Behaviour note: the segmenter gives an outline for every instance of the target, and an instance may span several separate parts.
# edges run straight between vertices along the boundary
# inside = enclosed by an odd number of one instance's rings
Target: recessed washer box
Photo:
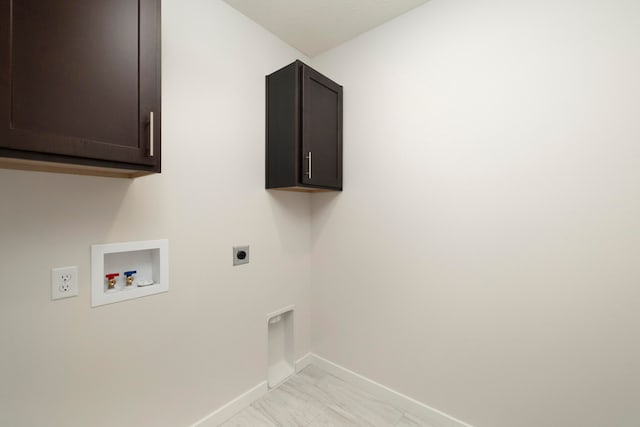
[[[92,245],[91,250],[92,257],[91,270],[92,306],[98,306],[151,295],[168,291],[168,239]],[[131,277],[128,282],[126,273]]]

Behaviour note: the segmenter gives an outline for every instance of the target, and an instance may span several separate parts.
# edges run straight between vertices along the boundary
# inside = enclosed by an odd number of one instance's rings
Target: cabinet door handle
[[[154,114],[152,110],[150,113],[150,119],[149,123],[150,131],[149,130],[150,139],[149,156],[152,157],[154,156]]]
[[[305,158],[308,159],[308,178],[311,179],[312,177],[312,153],[311,150]]]

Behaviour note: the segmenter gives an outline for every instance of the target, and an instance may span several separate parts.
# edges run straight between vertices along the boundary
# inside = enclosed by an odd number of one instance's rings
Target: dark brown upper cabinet
[[[308,192],[321,191],[342,190],[342,113],[343,91],[341,86],[300,61],[295,62],[271,74],[266,77],[266,188]]]
[[[76,0],[54,1],[32,0],[0,0],[0,167],[108,176],[131,177],[160,172],[161,165],[160,22],[160,0]]]

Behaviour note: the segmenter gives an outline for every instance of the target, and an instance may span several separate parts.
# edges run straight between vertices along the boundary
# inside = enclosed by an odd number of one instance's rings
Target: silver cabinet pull
[[[312,177],[312,153],[311,150],[305,158],[308,159],[308,179],[311,179]]]
[[[154,113],[150,111],[150,120],[149,124],[150,130],[149,135],[150,133],[150,141],[149,156],[152,157],[154,156]]]

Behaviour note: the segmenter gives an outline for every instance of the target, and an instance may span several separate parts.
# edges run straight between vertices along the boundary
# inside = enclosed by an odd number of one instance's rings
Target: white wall
[[[478,0],[435,0],[313,60],[316,68],[344,85],[344,193],[312,196],[312,340],[315,353],[479,427],[591,427],[640,425],[640,286],[640,3],[636,1],[554,0],[528,1]]]
[[[219,0],[163,0],[163,174],[129,181],[125,180],[0,170],[0,425],[20,427],[52,426],[187,426],[267,378],[266,314],[289,304],[296,304],[296,358],[309,351],[309,280],[310,196],[264,191],[264,76],[297,58],[306,58]],[[90,305],[90,244],[168,237],[170,245],[170,292],[92,309]],[[77,264],[80,269],[80,295],[76,298],[50,302],[50,268]],[[239,267],[231,267],[231,247],[235,244],[251,244],[251,264]]]

